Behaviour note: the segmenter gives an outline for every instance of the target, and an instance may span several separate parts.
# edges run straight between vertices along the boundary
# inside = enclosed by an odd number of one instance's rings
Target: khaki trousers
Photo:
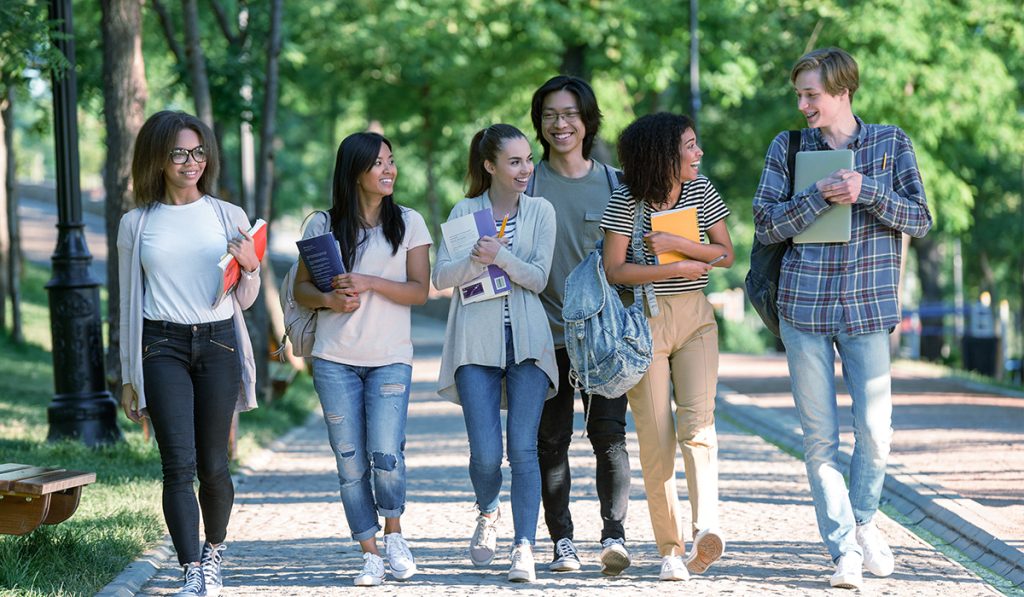
[[[714,410],[718,370],[718,332],[712,307],[701,290],[656,298],[661,313],[649,320],[653,339],[653,355],[651,367],[638,384],[627,395],[639,439],[640,459],[652,526],[660,555],[686,555],[675,477],[676,444],[682,449],[694,534],[700,530],[718,527],[718,485],[717,438],[714,423]]]

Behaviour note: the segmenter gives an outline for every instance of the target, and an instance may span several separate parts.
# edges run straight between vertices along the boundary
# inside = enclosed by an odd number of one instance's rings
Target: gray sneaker
[[[496,550],[497,531],[496,526],[500,516],[500,511],[496,511],[493,517],[488,517],[481,514],[477,517],[477,525],[470,543],[470,559],[474,566],[486,566],[493,560]]]
[[[606,538],[601,543],[603,548],[600,554],[600,560],[602,564],[601,574],[611,576],[616,576],[631,565],[631,558],[622,538]]]
[[[222,564],[222,552],[226,550],[226,546],[223,542],[215,547],[208,542],[203,544],[201,560],[201,565],[206,587],[206,594],[210,597],[217,597],[220,593],[223,587]]]
[[[208,597],[204,576],[202,564],[186,564],[184,567],[184,582],[182,587],[178,592],[174,593],[174,597]]]

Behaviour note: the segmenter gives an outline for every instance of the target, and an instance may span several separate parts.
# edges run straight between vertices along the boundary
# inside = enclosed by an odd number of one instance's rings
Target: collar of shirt
[[[864,146],[868,146],[870,139],[868,129],[862,119],[854,115],[855,120],[857,123],[859,131],[857,136],[852,142],[847,145],[847,149],[857,150]],[[811,139],[814,151],[832,149],[825,140],[820,128],[810,129],[812,136]]]

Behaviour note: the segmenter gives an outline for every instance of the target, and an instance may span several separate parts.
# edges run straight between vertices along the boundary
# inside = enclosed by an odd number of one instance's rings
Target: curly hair
[[[663,112],[638,118],[620,133],[617,145],[618,159],[623,168],[623,180],[629,187],[634,199],[657,203],[665,200],[673,184],[678,179],[681,168],[681,148],[682,136],[686,130],[694,128],[694,122],[687,116]]]

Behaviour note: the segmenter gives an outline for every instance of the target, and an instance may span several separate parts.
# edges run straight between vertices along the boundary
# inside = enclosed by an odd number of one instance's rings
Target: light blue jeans
[[[820,335],[802,332],[783,320],[780,327],[789,366],[793,394],[803,430],[806,468],[809,479],[820,533],[833,559],[852,552],[862,553],[855,539],[855,525],[869,523],[878,507],[892,435],[891,418],[892,411],[888,333]],[[838,411],[834,378],[834,361],[836,348],[840,355],[844,380],[851,396],[855,442],[849,474],[848,490],[838,461],[839,431]]]
[[[412,368],[409,364],[398,363],[376,367],[355,367],[314,357],[312,366],[314,385],[320,399],[332,449],[335,455],[340,483],[340,493],[346,518],[354,540],[361,541],[371,538],[380,531],[379,516],[390,518],[399,517],[404,512],[406,495],[405,436]]]
[[[506,364],[504,368],[476,365],[463,365],[456,370],[455,379],[470,443],[470,476],[479,509],[482,513],[491,513],[498,509],[502,477],[501,469],[503,452],[500,408],[503,377],[507,396],[508,412],[506,423],[509,462],[511,469],[511,502],[515,545],[525,542],[535,544],[541,494],[541,482],[537,448],[537,434],[549,384],[547,376],[532,359],[515,364],[511,330],[506,326]]]

